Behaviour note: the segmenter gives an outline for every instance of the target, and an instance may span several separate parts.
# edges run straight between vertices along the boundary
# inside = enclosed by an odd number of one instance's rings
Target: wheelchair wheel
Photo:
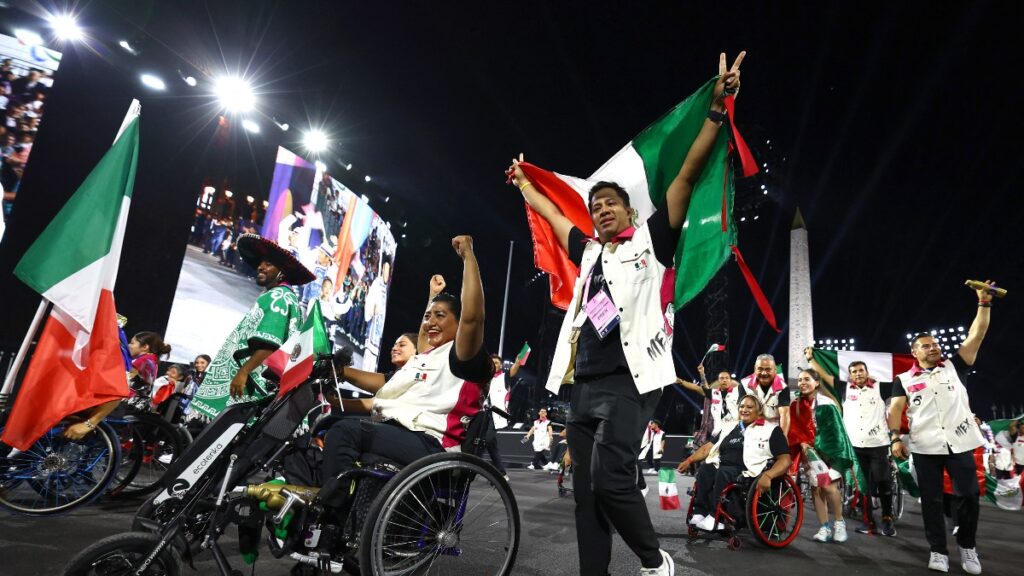
[[[124,479],[117,494],[127,496],[145,494],[155,490],[170,464],[184,451],[184,443],[181,435],[176,427],[155,414],[138,414],[132,417],[134,421],[129,424],[133,431],[133,439],[130,453],[124,457],[129,466],[136,467],[135,474]]]
[[[904,511],[904,495],[902,486],[902,482],[899,476],[898,470],[894,465],[892,468],[892,484],[891,493],[893,520],[900,520]]]
[[[156,534],[133,532],[115,535],[96,542],[75,556],[61,574],[65,576],[109,576],[134,574],[136,569],[157,546],[159,538]],[[143,573],[146,576],[180,576],[182,572],[181,559],[173,547],[167,546],[157,555]]]
[[[69,422],[63,422],[50,429],[25,452],[20,452],[7,445],[0,444],[0,506],[21,514],[34,515],[53,515],[90,503],[104,492],[112,480],[120,459],[119,441],[115,432],[109,425],[102,423],[81,441],[71,441],[62,436]]]
[[[142,461],[143,439],[139,431],[134,428],[133,423],[126,420],[117,420],[109,423],[117,434],[120,442],[121,458],[109,490],[110,496],[115,496],[121,493],[131,482],[141,467]]]
[[[785,474],[772,482],[771,489],[763,495],[759,492],[756,482],[751,485],[747,497],[747,509],[748,525],[758,541],[769,547],[780,548],[788,546],[797,536],[801,528],[804,510],[804,502],[797,485],[789,475]]]
[[[690,497],[684,518],[685,525],[687,529],[687,536],[691,541],[697,539],[699,535],[698,529],[692,524],[690,522],[693,517],[694,512],[695,498],[697,490],[697,486],[695,482],[693,486],[688,492]]]
[[[517,554],[520,536],[520,520],[517,504],[508,484],[493,466],[477,457],[462,453],[441,453],[421,459],[404,468],[385,485],[371,507],[362,530],[359,549],[361,571],[364,576],[423,574],[485,574],[506,575],[511,573]]]

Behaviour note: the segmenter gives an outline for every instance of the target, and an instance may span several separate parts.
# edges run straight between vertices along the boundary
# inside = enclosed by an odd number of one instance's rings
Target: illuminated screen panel
[[[29,45],[16,38],[0,34],[0,114],[2,118],[0,125],[0,184],[2,188],[2,209],[0,213],[0,240],[7,225],[16,214],[13,209],[24,172],[28,164],[36,134],[45,112],[46,99],[53,85],[53,76],[61,62],[61,53],[39,45]]]
[[[319,299],[333,347],[351,349],[355,366],[376,372],[396,242],[387,224],[360,196],[306,160],[280,147],[263,216],[257,221],[237,217],[236,200],[240,192],[224,198],[224,191],[207,188],[199,199],[191,243],[187,247],[165,339],[172,346],[171,361],[190,362],[199,354],[214,356],[263,290],[254,283],[254,271],[238,258],[233,248],[233,240],[245,232],[256,232],[293,252],[318,278],[312,283],[294,287],[306,311]]]

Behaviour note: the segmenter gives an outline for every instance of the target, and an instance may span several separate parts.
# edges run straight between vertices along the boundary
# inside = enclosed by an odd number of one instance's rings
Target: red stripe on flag
[[[901,374],[910,370],[913,366],[915,362],[915,358],[909,354],[892,354],[893,376]]]
[[[579,274],[578,267],[570,261],[567,253],[562,247],[549,223],[527,204],[526,208],[528,222],[533,242],[535,266],[549,275],[552,304],[561,309],[566,310],[571,302],[575,280]],[[534,187],[551,200],[574,225],[588,234],[593,230],[593,223],[586,204],[578,193],[555,174],[525,162],[520,165]]]
[[[734,147],[740,159],[743,177],[747,177],[751,176],[759,171],[757,164],[744,139],[738,130],[735,118],[735,96],[727,96],[724,101],[730,122],[730,127],[732,132]]]
[[[3,432],[2,442],[21,450],[26,450],[49,429],[71,414],[120,398],[127,397],[129,393],[123,358],[121,354],[113,295],[109,290],[102,290],[87,350],[81,359],[85,369],[78,368],[72,358],[76,337],[51,314],[44,327]]]
[[[314,356],[311,354],[293,366],[281,376],[280,385],[278,393],[278,397],[282,396],[289,391],[308,379],[312,371],[314,364]]]
[[[737,246],[732,245],[731,249],[737,260],[738,265],[745,280],[761,312],[770,326],[777,332],[781,332],[777,326],[775,315],[766,297],[754,276],[745,262]]]

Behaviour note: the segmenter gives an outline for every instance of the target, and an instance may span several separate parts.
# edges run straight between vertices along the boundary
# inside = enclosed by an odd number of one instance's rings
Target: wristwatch
[[[727,121],[728,117],[726,113],[714,111],[709,109],[706,117],[714,122],[723,123]]]

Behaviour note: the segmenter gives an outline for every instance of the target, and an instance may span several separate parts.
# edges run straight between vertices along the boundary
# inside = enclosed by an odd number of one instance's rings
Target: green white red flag
[[[521,365],[525,365],[531,352],[531,347],[527,341],[517,355],[517,363]]]
[[[662,510],[677,510],[681,508],[675,477],[675,470],[671,468],[663,468],[659,470],[659,488],[660,506]]]
[[[19,262],[14,271],[15,275],[54,305],[41,334],[3,432],[2,442],[25,451],[50,428],[69,415],[129,395],[123,358],[121,354],[113,293],[137,167],[140,104],[133,101],[112,146]]]
[[[663,201],[669,185],[678,173],[689,149],[704,123],[712,100],[716,78],[712,79],[645,129],[588,178],[583,179],[551,172],[528,163],[520,165],[535,187],[552,201],[571,222],[586,234],[592,235],[594,230],[587,204],[589,189],[599,181],[614,181],[629,192],[631,206],[637,210],[641,221],[646,220]],[[739,155],[745,177],[756,173],[757,166],[734,125],[731,121],[733,142],[725,129],[721,131],[700,178],[694,187],[675,256],[676,275],[672,292],[675,310],[680,309],[700,292],[731,255],[735,255],[758,305],[771,325],[775,327],[774,314],[736,247],[736,233],[732,216],[734,184],[729,158],[733,149]],[[533,240],[535,266],[549,274],[552,304],[562,309],[568,308],[579,271],[570,260],[545,220],[527,205],[527,218]],[[726,105],[730,119],[734,118],[734,100],[727,96]]]
[[[278,376],[279,384],[278,396],[280,397],[309,378],[318,355],[331,353],[331,344],[326,332],[319,301],[316,300],[300,329],[296,332],[263,362],[265,366]]]

